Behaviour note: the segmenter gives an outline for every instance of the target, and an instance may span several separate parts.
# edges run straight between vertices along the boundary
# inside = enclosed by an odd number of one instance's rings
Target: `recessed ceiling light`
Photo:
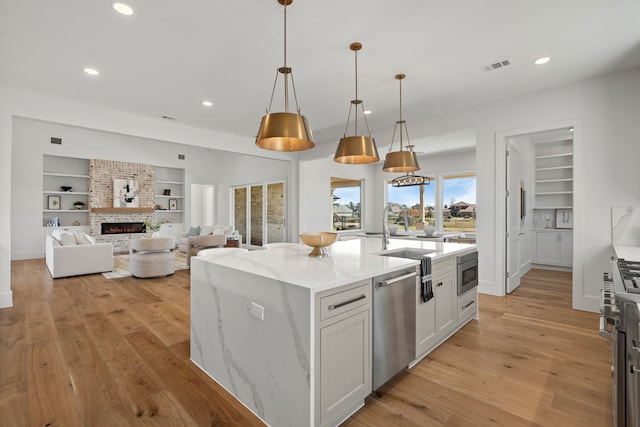
[[[550,59],[549,57],[543,57],[536,59],[534,62],[534,64],[538,65],[542,65],[547,63],[551,60]]]
[[[133,14],[133,9],[129,6],[127,4],[121,3],[113,3],[112,6],[118,13],[129,16]]]
[[[364,109],[363,114],[368,115],[372,113],[371,110],[365,110]]]
[[[87,74],[91,76],[95,76],[99,75],[99,71],[93,68],[87,67],[82,70]]]
[[[201,103],[202,105],[206,107],[210,107],[213,106],[213,102],[208,100],[203,100]]]

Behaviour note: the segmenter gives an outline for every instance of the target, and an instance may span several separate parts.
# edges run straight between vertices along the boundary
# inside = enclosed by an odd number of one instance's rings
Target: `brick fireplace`
[[[143,223],[147,221],[154,222],[154,191],[155,173],[153,165],[103,160],[91,159],[89,163],[89,221],[90,233],[98,242],[111,242],[114,247],[114,252],[128,252],[130,238],[140,238],[148,233],[143,234],[138,231],[131,233],[126,232],[106,234],[102,233],[102,223],[117,224]],[[135,209],[119,208],[113,208],[113,178],[138,180],[139,192],[138,199],[140,207]]]

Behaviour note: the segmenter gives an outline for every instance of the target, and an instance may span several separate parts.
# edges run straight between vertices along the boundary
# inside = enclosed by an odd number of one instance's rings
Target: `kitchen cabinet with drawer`
[[[416,357],[422,357],[449,336],[456,326],[456,300],[455,271],[454,256],[432,262],[432,286],[434,297],[426,302],[422,301],[420,284],[416,286]]]
[[[371,348],[372,338],[371,322],[372,308],[372,282],[368,280],[341,287],[338,291],[334,290],[318,295],[316,306],[318,310],[316,357],[318,369],[318,379],[316,386],[316,425],[325,426],[335,425],[363,404],[365,397],[371,393],[372,387]]]

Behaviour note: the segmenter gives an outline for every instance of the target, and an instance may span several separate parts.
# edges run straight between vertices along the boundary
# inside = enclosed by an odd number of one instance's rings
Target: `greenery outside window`
[[[331,197],[332,231],[357,230],[362,230],[362,214],[361,210],[362,188],[362,184],[361,180],[357,180],[345,178],[331,177]]]

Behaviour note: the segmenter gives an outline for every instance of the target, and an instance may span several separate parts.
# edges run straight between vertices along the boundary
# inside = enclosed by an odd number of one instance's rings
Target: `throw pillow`
[[[73,234],[75,235],[76,244],[81,245],[93,244],[96,242],[95,241],[91,236],[87,234],[82,232],[77,231]]]
[[[208,235],[212,234],[213,228],[213,226],[203,225],[205,226],[201,226],[200,235]]]
[[[188,236],[196,236],[200,234],[200,226],[195,227],[191,226],[189,231],[188,234]]]
[[[224,234],[224,230],[222,226],[214,226],[211,234]]]
[[[55,231],[59,231],[55,229],[53,234],[52,232],[52,237],[56,238],[56,239],[62,246],[66,246],[77,245],[76,240],[74,234],[70,232],[66,231],[61,231],[60,233],[56,233],[57,237],[55,236],[54,235]]]

